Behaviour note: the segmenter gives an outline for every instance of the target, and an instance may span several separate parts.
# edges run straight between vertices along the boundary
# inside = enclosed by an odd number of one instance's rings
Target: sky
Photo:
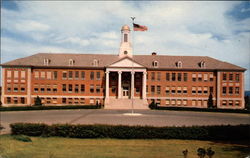
[[[132,21],[130,17],[136,17],[135,22],[148,27],[148,31],[144,32],[136,32],[133,36],[133,42],[134,54],[150,54],[154,51],[161,55],[209,56],[224,61],[232,63],[247,69],[245,73],[245,89],[250,91],[250,1],[244,1],[163,1],[2,1],[1,10],[1,61],[2,63],[31,55],[41,52],[46,53],[73,53],[96,54],[118,54],[119,50],[121,35],[121,27],[126,24],[132,27]]]

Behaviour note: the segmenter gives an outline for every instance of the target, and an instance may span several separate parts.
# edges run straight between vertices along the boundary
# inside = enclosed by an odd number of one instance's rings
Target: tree
[[[200,158],[204,158],[206,154],[206,150],[203,148],[199,148],[198,147],[197,154]]]
[[[213,97],[211,92],[208,99],[208,103],[206,104],[208,104],[208,108],[213,108],[214,107],[213,102]]]
[[[38,95],[35,100],[35,104],[33,105],[38,106],[42,106],[42,102],[40,97]]]
[[[215,153],[212,149],[213,148],[209,147],[206,152],[206,154],[207,154],[209,158],[212,158]]]

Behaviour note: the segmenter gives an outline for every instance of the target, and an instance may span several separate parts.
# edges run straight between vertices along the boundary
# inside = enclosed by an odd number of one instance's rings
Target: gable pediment
[[[125,59],[122,59],[118,61],[117,61],[114,63],[108,66],[109,67],[136,67],[140,68],[144,67],[144,66],[128,58],[123,58]]]

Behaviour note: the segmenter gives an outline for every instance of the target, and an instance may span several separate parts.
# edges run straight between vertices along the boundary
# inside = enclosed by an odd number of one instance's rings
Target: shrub
[[[35,102],[34,106],[42,106],[42,101],[40,97],[38,95],[35,100]]]
[[[32,142],[32,141],[28,136],[22,135],[14,135],[13,138],[19,141],[26,142]]]
[[[157,109],[157,105],[154,101],[150,103],[149,106],[150,109]]]
[[[22,134],[32,136],[44,136],[48,137],[51,136],[70,137],[79,138],[107,138],[130,139],[185,139],[208,140],[250,140],[250,125],[223,126],[203,126],[181,127],[162,127],[140,126],[134,126],[116,125],[118,126],[110,125],[83,125],[61,124],[47,125],[43,124],[31,123],[15,123],[10,125],[11,127],[11,131],[13,135]]]

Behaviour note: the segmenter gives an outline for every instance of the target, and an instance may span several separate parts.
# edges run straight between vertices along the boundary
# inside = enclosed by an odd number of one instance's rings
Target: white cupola
[[[130,39],[130,29],[128,25],[124,25],[121,30],[121,42],[119,56],[120,58],[125,57],[127,56],[132,58],[132,47]]]

